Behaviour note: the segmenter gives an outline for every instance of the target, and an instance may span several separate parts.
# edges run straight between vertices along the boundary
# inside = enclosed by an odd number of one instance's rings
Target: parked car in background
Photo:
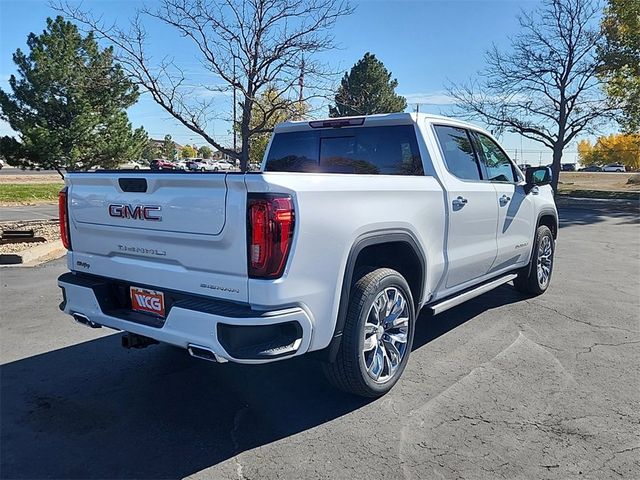
[[[561,164],[561,171],[576,171],[576,164],[574,163],[563,163],[565,164]]]
[[[592,165],[582,168],[579,169],[580,172],[600,172],[602,171],[602,167],[595,165]]]
[[[150,162],[150,168],[153,170],[174,170],[176,169],[176,165],[172,162],[168,160],[162,159],[155,159]]]
[[[532,165],[528,164],[524,163],[526,164],[522,164],[518,165],[522,172],[526,172],[526,171],[529,167],[530,169]]]
[[[232,169],[234,167],[228,161],[224,160],[210,160],[208,161],[213,171],[227,171]]]
[[[213,170],[212,166],[204,159],[200,158],[194,158],[190,159],[187,159],[186,164],[186,169],[193,171],[204,171]]]
[[[187,164],[189,159],[182,159],[175,162],[174,163],[176,167],[176,169],[182,170],[186,170],[188,169]]]
[[[603,172],[625,172],[626,170],[624,165],[619,163],[610,163],[601,168]]]
[[[146,162],[142,160],[133,160],[119,165],[118,168],[121,169],[132,169],[137,170],[143,168],[149,168],[149,164]]]

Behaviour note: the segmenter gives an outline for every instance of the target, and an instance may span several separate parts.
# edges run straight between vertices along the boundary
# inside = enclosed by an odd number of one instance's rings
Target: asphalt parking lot
[[[39,267],[0,269],[0,376],[1,478],[227,478],[231,479],[370,478],[448,478],[569,479],[640,478],[640,220],[637,213],[604,213],[600,211],[563,209],[554,276],[548,293],[528,300],[507,285],[436,317],[421,316],[411,360],[400,383],[386,396],[373,402],[341,394],[327,386],[316,364],[306,358],[263,366],[216,365],[192,359],[183,352],[167,346],[154,346],[137,352],[121,349],[119,334],[81,327],[57,310],[60,296],[55,280],[66,268],[62,259]]]

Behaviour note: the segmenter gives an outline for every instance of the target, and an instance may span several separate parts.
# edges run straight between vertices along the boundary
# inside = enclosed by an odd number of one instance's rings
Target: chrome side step
[[[432,313],[434,315],[438,314],[463,303],[468,300],[483,294],[498,287],[499,286],[516,278],[518,274],[509,274],[499,278],[462,293],[455,296],[439,302],[427,307]]]

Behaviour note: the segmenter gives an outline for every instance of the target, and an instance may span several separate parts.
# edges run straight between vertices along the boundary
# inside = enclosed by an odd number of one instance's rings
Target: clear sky
[[[521,9],[530,10],[539,5],[539,0],[451,0],[439,1],[417,0],[396,1],[388,0],[365,0],[352,2],[356,7],[355,13],[338,21],[333,33],[340,47],[326,57],[337,70],[346,71],[368,51],[374,53],[400,82],[397,91],[408,99],[408,110],[415,110],[415,102],[421,102],[421,112],[444,113],[451,107],[443,89],[448,81],[461,82],[469,79],[483,67],[485,50],[493,44],[507,48],[510,36],[518,32],[517,15]],[[46,0],[0,0],[0,88],[7,89],[9,76],[16,71],[10,55],[18,48],[26,49],[26,37],[31,32],[39,33],[44,29],[46,16],[56,16]],[[154,58],[173,56],[189,73],[194,82],[215,84],[220,83],[201,68],[189,42],[150,18],[145,24],[149,34],[150,51]],[[171,118],[144,93],[138,103],[129,110],[129,116],[134,126],[143,125],[152,138],[161,138],[169,132],[178,143],[204,145],[204,141]],[[527,163],[550,162],[550,151],[541,144],[507,133],[500,140],[513,158],[517,149],[518,161]],[[84,8],[124,25],[142,3],[135,0],[85,0]],[[229,142],[229,124],[218,120],[212,126],[214,137],[225,143]],[[221,110],[229,110],[229,99],[222,96],[214,100]],[[575,157],[575,146],[569,146],[564,161],[572,161]],[[7,124],[0,122],[0,135],[12,134]],[[327,116],[326,109],[317,115]]]

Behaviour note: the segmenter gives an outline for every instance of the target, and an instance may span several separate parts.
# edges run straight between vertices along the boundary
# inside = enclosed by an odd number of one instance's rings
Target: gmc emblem
[[[134,206],[126,204],[110,204],[108,207],[109,214],[111,217],[122,218],[128,218],[140,220],[157,221],[162,221],[162,216],[155,213],[162,210],[162,206],[152,205],[138,205]]]

